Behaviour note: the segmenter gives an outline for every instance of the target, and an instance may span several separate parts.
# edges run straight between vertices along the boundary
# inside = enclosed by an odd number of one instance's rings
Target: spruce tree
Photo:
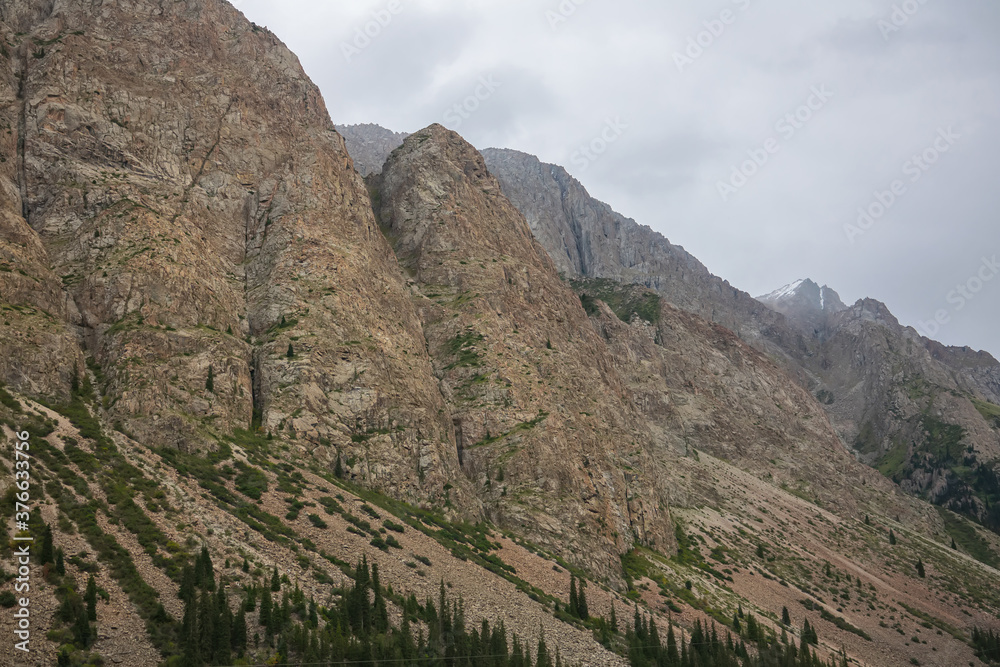
[[[897,542],[896,538],[892,529],[890,529],[889,534],[889,544],[894,546]]]
[[[553,665],[546,646],[544,638],[544,633],[542,633],[539,638],[535,667],[553,667]]]
[[[291,342],[289,342],[286,354],[286,357],[290,359],[294,357],[294,351],[293,346]]]
[[[49,525],[45,524],[43,529],[42,544],[39,556],[41,564],[52,563],[54,558],[53,537],[51,529]]]
[[[86,604],[87,614],[90,621],[96,621],[97,619],[96,605],[97,599],[97,589],[95,580],[92,574],[88,579],[84,599]]]
[[[64,554],[61,547],[56,549],[55,568],[57,575],[63,576],[66,574],[64,558]]]
[[[277,568],[278,567],[274,566],[273,572],[270,584],[270,590],[273,592],[278,592],[281,588],[281,584]]]
[[[271,626],[272,606],[272,602],[271,595],[269,590],[264,590],[261,599],[259,618],[260,624],[266,629]]]
[[[577,596],[577,606],[576,615],[583,620],[588,620],[590,616],[583,583],[583,580],[580,580]]]
[[[90,645],[92,638],[90,623],[87,611],[83,606],[80,606],[72,631],[74,638],[74,644],[80,648],[86,648]]]
[[[790,625],[791,621],[789,612],[787,607],[782,607],[782,625],[786,626]]]
[[[925,573],[925,569],[921,559],[919,557],[915,567],[918,575],[921,578],[925,578],[926,574]]]

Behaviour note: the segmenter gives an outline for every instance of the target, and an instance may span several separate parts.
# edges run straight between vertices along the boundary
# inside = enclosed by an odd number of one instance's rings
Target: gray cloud
[[[296,52],[323,92],[335,123],[373,122],[408,132],[443,119],[448,107],[474,93],[478,77],[490,74],[503,84],[456,128],[475,145],[517,148],[565,166],[596,196],[689,249],[719,275],[755,295],[805,276],[838,289],[847,302],[867,295],[885,301],[903,322],[914,325],[946,307],[949,292],[975,275],[985,255],[1000,254],[1000,197],[994,184],[1000,138],[1000,6],[989,0],[929,1],[886,38],[879,26],[902,0],[851,0],[823,4],[776,0],[749,0],[656,4],[634,0],[588,0],[553,28],[546,16],[559,2],[530,0],[400,0],[402,11],[348,64],[339,45],[387,2],[333,3],[317,0],[280,3],[246,0],[240,7],[252,21],[271,27]],[[1000,356],[1000,278],[987,283],[937,334],[946,343],[984,348]],[[780,138],[780,149],[725,203],[716,185],[770,137]],[[907,188],[885,214],[851,244],[844,229],[895,180],[905,180]],[[835,95],[788,139],[774,125],[801,105],[814,85],[826,85]],[[903,164],[932,144],[940,128],[950,127],[962,137],[913,183]],[[584,170],[573,163],[576,151],[617,117],[629,128]],[[707,44],[680,72],[675,55],[684,53],[691,38]],[[732,19],[717,36],[704,32],[718,26],[725,10]]]

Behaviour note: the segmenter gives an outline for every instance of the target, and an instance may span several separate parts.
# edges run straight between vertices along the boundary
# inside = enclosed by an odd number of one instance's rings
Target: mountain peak
[[[798,307],[832,314],[846,309],[837,292],[825,285],[821,286],[807,277],[784,286],[770,293],[755,298],[779,312],[783,312],[781,306],[785,304],[794,304]]]
[[[782,287],[768,294],[756,298],[773,310],[786,316],[793,325],[806,332],[816,332],[824,328],[829,317],[846,309],[837,292],[825,285],[821,286],[811,279],[803,278]]]

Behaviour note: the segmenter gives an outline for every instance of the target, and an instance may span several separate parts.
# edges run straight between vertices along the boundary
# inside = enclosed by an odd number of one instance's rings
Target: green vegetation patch
[[[996,428],[1000,428],[1000,407],[991,403],[973,398],[971,400],[973,404],[983,417]]]
[[[946,531],[960,549],[979,561],[994,568],[1000,568],[1000,559],[984,538],[980,536],[972,523],[966,519],[950,511],[939,507],[938,511],[945,524]]]
[[[484,341],[484,337],[471,327],[467,327],[464,331],[448,341],[445,346],[446,351],[451,355],[457,357],[455,361],[447,366],[446,370],[464,367],[477,367],[481,364],[480,355],[475,346]]]
[[[570,281],[571,287],[580,297],[582,306],[590,316],[597,313],[596,299],[605,302],[619,319],[628,324],[634,316],[655,325],[660,321],[661,297],[643,286],[621,283],[608,279],[583,279]]]
[[[963,427],[943,421],[929,415],[924,415],[921,419],[921,424],[926,436],[926,449],[940,462],[944,464],[957,464],[963,461],[963,447],[962,442],[966,433]]]

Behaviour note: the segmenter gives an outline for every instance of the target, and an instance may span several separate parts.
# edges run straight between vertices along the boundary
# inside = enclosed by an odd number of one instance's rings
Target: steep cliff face
[[[354,125],[337,125],[336,129],[344,139],[357,171],[364,177],[380,173],[384,164],[390,153],[402,144],[409,133],[395,132],[371,123],[363,123]]]
[[[805,389],[789,381],[786,373],[767,357],[745,343],[726,328],[662,303],[649,321],[636,314],[625,318],[598,302],[591,310],[593,325],[607,343],[615,365],[631,389],[634,402],[661,438],[690,455],[694,451],[708,452],[766,480],[846,516],[860,517],[867,512],[886,512],[929,529],[939,523],[936,516],[915,500],[903,496],[892,483],[854,458],[835,433],[821,407]],[[614,302],[614,292],[634,292],[635,287],[598,281],[577,281],[574,286],[581,294],[600,292]]]
[[[920,336],[914,329],[901,326],[885,305],[869,298],[841,311],[815,330],[816,355],[801,360],[817,383],[813,389],[844,441],[853,446],[860,458],[874,466],[910,492],[974,518],[1000,531],[1000,511],[991,510],[1000,498],[1000,429],[995,419],[1000,413],[994,387],[1000,365],[987,354],[943,346]]]
[[[338,450],[354,476],[423,499],[440,491],[457,467],[450,425],[439,416],[442,404],[408,291],[391,251],[376,227],[366,190],[326,112],[322,98],[292,55],[270,32],[248,23],[225,2],[193,0],[164,6],[154,1],[99,8],[84,2],[59,3],[42,12],[34,3],[4,3],[4,38],[13,57],[5,62],[4,139],[19,156],[4,163],[4,242],[21,237],[15,265],[0,280],[40,281],[44,290],[4,289],[2,298],[17,311],[19,335],[3,343],[52,351],[37,362],[17,360],[35,355],[4,354],[0,374],[14,387],[44,394],[66,392],[73,367],[83,369],[82,354],[68,342],[69,325],[105,375],[108,418],[153,446],[212,447],[217,435],[255,426],[293,438],[295,451],[331,463]]]
[[[829,328],[833,317],[838,313],[846,309],[837,292],[825,285],[821,286],[808,279],[803,279],[762,296],[757,297],[757,300],[786,317],[790,325],[799,328],[807,337],[820,336]]]
[[[502,525],[522,527],[544,545],[602,573],[616,570],[617,554],[635,540],[665,548],[674,541],[664,491],[670,454],[655,443],[602,341],[591,329],[579,300],[559,278],[549,258],[534,240],[522,216],[503,195],[477,151],[456,134],[436,124],[413,135],[393,153],[376,183],[379,217],[404,269],[414,278],[416,303],[434,367],[448,402],[463,469],[476,486],[491,516]]]
[[[508,149],[486,149],[483,153],[490,171],[497,177],[506,196],[521,210],[539,241],[566,277],[601,278],[642,285],[654,290],[672,305],[729,328],[743,339],[775,356],[784,357],[806,353],[806,343],[799,332],[788,326],[783,318],[751,297],[710,273],[704,265],[681,247],[672,244],[662,235],[615,212],[607,205],[591,197],[584,187],[561,167],[541,162],[534,156]]]

